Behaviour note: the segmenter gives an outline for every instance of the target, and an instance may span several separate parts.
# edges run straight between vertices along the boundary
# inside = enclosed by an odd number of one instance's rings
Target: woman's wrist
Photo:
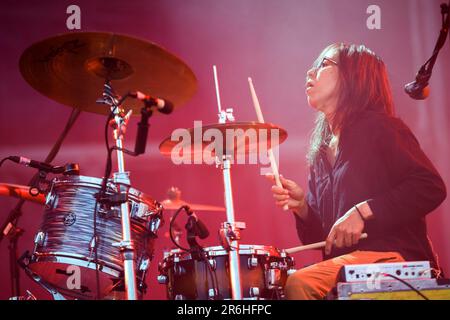
[[[360,214],[362,219],[365,221],[369,220],[373,218],[373,213],[367,201],[363,201],[365,202],[358,203],[355,207],[358,212],[358,214]]]
[[[308,207],[306,201],[303,201],[297,208],[293,209],[293,212],[299,217],[303,220],[307,220],[306,219],[308,215]]]

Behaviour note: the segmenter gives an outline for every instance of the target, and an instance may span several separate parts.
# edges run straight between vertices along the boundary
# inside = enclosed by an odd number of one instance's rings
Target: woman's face
[[[328,115],[333,115],[336,109],[338,94],[338,80],[339,76],[337,62],[337,54],[332,50],[330,50],[324,54],[319,66],[311,68],[307,73],[306,92],[308,103],[310,106]]]

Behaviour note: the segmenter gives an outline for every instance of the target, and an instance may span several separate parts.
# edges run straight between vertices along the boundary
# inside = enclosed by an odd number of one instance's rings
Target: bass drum
[[[35,237],[35,246],[29,262],[29,268],[62,294],[81,299],[95,299],[99,288],[99,298],[105,299],[121,297],[124,290],[123,277],[123,260],[120,250],[117,245],[122,241],[122,228],[120,212],[120,205],[113,206],[97,204],[96,195],[101,189],[102,179],[83,176],[72,176],[54,179],[46,199],[46,206],[42,223],[39,231]],[[136,273],[138,287],[141,293],[145,290],[145,273],[153,256],[154,242],[157,237],[157,232],[163,221],[161,205],[143,193],[130,187],[127,194],[130,215],[131,235],[135,250]],[[107,188],[107,195],[113,196],[119,194],[118,187],[113,181],[108,181]],[[96,210],[96,237],[94,237],[94,214]]]
[[[231,292],[228,253],[222,246],[203,248],[203,258],[193,257],[191,253],[175,249],[165,253],[165,257],[159,266],[158,282],[167,286],[167,298],[174,300],[214,300],[231,299]],[[254,245],[239,245],[239,255],[241,286],[243,291],[243,300],[284,299],[283,290],[289,270],[294,266],[294,260],[284,252],[270,246]]]

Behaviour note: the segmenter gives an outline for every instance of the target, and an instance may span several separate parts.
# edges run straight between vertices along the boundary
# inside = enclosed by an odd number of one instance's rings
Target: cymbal
[[[168,197],[170,198],[164,200],[160,202],[164,209],[171,210],[178,210],[182,205],[187,205],[194,211],[220,211],[224,212],[226,208],[222,207],[209,205],[189,203],[181,199],[181,191],[175,187],[171,187],[168,191]]]
[[[189,203],[185,201],[173,201],[169,199],[166,199],[159,203],[161,203],[164,209],[169,210],[178,210],[181,206],[186,205],[187,205],[194,211],[219,211],[224,212],[226,208],[222,207],[214,206],[201,204]]]
[[[175,108],[180,106],[189,100],[195,92],[197,87],[196,77],[189,67],[180,59],[161,47],[153,43],[121,34],[93,32],[71,32],[46,39],[36,43],[25,50],[20,59],[20,71],[25,80],[35,89],[44,95],[62,104],[89,112],[104,114],[109,114],[110,106],[96,103],[97,99],[101,98],[104,84],[106,79],[112,80],[111,84],[116,93],[122,95],[132,91],[140,91],[155,97],[166,99],[172,102]],[[143,103],[134,99],[128,99],[123,104],[124,110],[132,109],[134,115],[139,115]]]
[[[232,122],[223,124],[212,124],[200,127],[196,127],[188,129],[183,129],[185,134],[181,134],[175,138],[171,136],[167,137],[159,146],[160,153],[166,156],[173,156],[172,151],[181,158],[203,154],[206,148],[210,152],[212,156],[223,154],[234,155],[235,159],[238,155],[245,155],[273,148],[285,141],[287,137],[287,133],[285,129],[270,123],[250,122]],[[205,134],[210,137],[204,140]],[[220,149],[212,148],[211,144]],[[223,137],[218,140],[217,136]],[[212,135],[215,139],[210,139]]]
[[[30,187],[28,186],[19,185],[6,183],[0,183],[0,196],[10,196],[22,199],[40,204],[44,204],[45,202],[45,195],[41,194],[40,194],[36,196],[32,196],[29,192]]]

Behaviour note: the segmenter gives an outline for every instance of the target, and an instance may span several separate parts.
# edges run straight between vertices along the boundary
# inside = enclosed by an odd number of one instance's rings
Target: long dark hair
[[[336,59],[338,66],[339,79],[338,86],[339,90],[336,111],[333,117],[333,130],[336,129],[342,133],[345,129],[361,112],[369,110],[385,113],[390,116],[394,116],[394,108],[391,90],[384,62],[372,51],[363,45],[349,45],[341,43],[335,43],[325,48],[313,64],[316,69],[327,52],[332,51],[336,52]],[[328,142],[331,136],[331,132],[328,121],[322,112],[318,112],[313,131],[311,136],[310,145],[307,157],[309,165],[312,165],[322,145]]]

